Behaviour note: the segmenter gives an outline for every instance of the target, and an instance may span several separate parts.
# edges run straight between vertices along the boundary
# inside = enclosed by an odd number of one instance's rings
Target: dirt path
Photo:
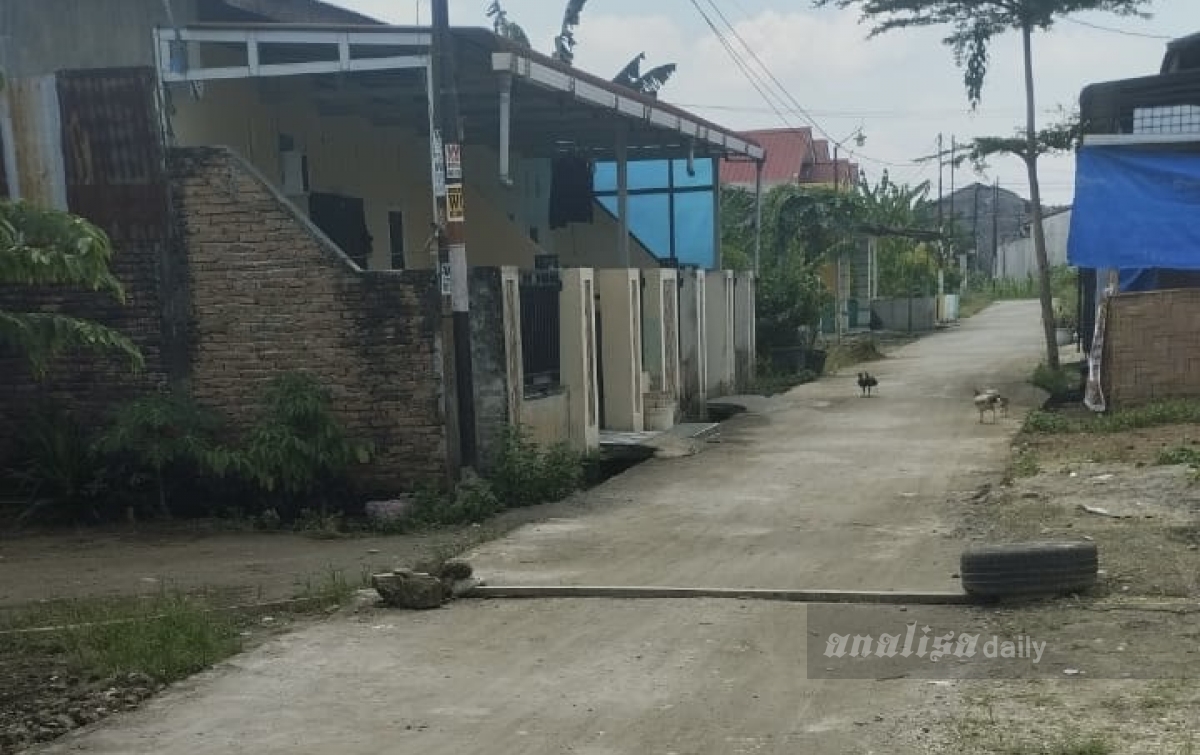
[[[675,753],[928,752],[919,712],[952,705],[953,690],[918,680],[819,681],[806,678],[807,610],[803,605],[699,601],[598,601],[463,602],[429,614],[369,612],[288,635],[165,694],[134,714],[67,737],[46,753],[427,753],[435,755]],[[952,589],[958,551],[947,493],[971,487],[1000,470],[1015,421],[980,427],[969,400],[971,384],[1017,385],[1037,355],[1037,309],[1032,303],[999,304],[959,328],[909,345],[872,369],[880,380],[879,397],[860,400],[852,375],[798,388],[768,414],[740,417],[724,430],[722,443],[695,457],[650,462],[564,506],[561,518],[528,526],[476,550],[473,560],[490,582],[706,585],[722,586]]]

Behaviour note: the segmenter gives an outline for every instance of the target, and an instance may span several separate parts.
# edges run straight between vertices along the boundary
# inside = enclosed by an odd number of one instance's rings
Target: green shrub
[[[268,493],[278,492],[296,501],[307,501],[319,497],[323,512],[327,502],[323,496],[346,475],[353,463],[368,463],[372,454],[371,446],[349,440],[331,412],[332,399],[329,391],[308,373],[293,372],[279,376],[268,385],[264,398],[264,413],[247,438],[244,454],[245,471]]]
[[[486,477],[501,505],[507,508],[524,507],[559,500],[566,497],[579,488],[583,477],[583,457],[565,444],[556,444],[543,448],[529,438],[521,428],[511,427],[506,430]]]
[[[424,489],[418,492],[415,497],[416,503],[413,518],[415,524],[429,526],[438,526],[471,523],[480,523],[504,509],[488,481],[475,477],[470,477],[461,481],[456,487],[452,495],[446,495],[436,490]]]
[[[21,429],[19,451],[5,475],[14,491],[23,499],[17,518],[18,524],[40,517],[100,520],[102,495],[109,488],[104,460],[97,451],[89,434],[75,417],[60,408],[47,405],[39,408],[29,422]]]
[[[218,416],[202,407],[184,392],[174,390],[144,396],[121,406],[115,413],[113,423],[102,435],[98,446],[107,454],[126,456],[137,467],[151,475],[156,484],[159,512],[168,518],[171,514],[167,493],[171,478],[193,478],[196,473],[220,477],[242,466],[240,456],[222,445],[218,440],[222,430],[222,423]]]

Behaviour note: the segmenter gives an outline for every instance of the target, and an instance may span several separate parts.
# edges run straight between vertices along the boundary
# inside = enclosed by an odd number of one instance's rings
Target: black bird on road
[[[857,381],[862,396],[870,396],[872,389],[878,385],[878,380],[873,376],[866,372],[861,372],[857,374]]]

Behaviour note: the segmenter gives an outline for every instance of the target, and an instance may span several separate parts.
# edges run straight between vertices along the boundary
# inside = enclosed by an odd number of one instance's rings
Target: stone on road
[[[926,752],[919,728],[893,723],[944,701],[953,689],[912,679],[828,681],[806,679],[806,609],[805,605],[723,600],[592,600],[459,601],[430,612],[377,612],[326,622],[285,636],[179,685],[136,712],[65,737],[41,752],[199,755],[240,751],[266,755],[411,753],[424,755],[679,754]],[[569,584],[838,589],[959,589],[952,577],[963,543],[954,537],[955,495],[1000,472],[1019,411],[997,425],[979,425],[971,400],[974,387],[1016,388],[1040,354],[1036,302],[997,304],[957,328],[911,344],[871,368],[880,381],[876,397],[861,399],[853,375],[827,378],[782,396],[772,412],[740,416],[723,427],[722,440],[695,457],[648,462],[584,495],[573,516],[526,527],[474,551],[470,563],[489,584]]]

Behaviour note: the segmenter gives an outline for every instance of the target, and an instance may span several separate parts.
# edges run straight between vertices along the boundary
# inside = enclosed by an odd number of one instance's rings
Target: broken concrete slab
[[[390,573],[375,574],[372,578],[372,585],[379,593],[384,602],[389,606],[415,610],[426,610],[440,607],[450,596],[450,590],[442,580],[433,575],[400,569]]]

